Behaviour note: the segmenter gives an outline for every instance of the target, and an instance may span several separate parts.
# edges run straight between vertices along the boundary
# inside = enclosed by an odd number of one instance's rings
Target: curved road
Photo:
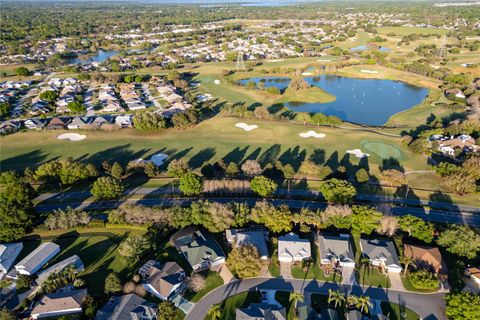
[[[185,318],[188,320],[193,320],[204,319],[209,308],[213,305],[221,302],[230,296],[247,291],[268,289],[286,291],[295,291],[305,293],[313,293],[328,294],[329,289],[335,290],[339,288],[338,284],[327,282],[321,282],[314,280],[307,280],[275,278],[249,278],[251,279],[236,280],[217,288],[209,293],[196,303]],[[372,299],[397,303],[402,306],[406,306],[414,311],[423,319],[446,319],[445,314],[445,306],[444,293],[425,294],[392,290],[379,288],[355,286],[349,286],[341,285],[340,289],[356,295],[367,295]]]

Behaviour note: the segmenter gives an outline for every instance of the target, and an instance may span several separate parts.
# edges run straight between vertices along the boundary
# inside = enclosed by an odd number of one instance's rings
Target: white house
[[[38,246],[35,250],[28,255],[17,264],[15,266],[17,273],[28,276],[33,275],[45,265],[49,261],[57,254],[60,252],[60,247],[56,244],[52,242],[44,242]]]
[[[19,243],[14,243],[0,244],[0,280],[7,274],[16,259],[23,248],[23,245],[20,241]]]
[[[155,296],[163,300],[171,300],[175,295],[178,292],[184,287],[185,271],[175,262],[167,262],[162,265],[158,262],[154,260],[149,260],[139,271],[139,273],[142,277],[144,281],[143,285],[146,290]]]
[[[78,290],[68,291],[43,295],[35,305],[31,313],[31,317],[34,319],[49,318],[57,317],[74,314],[82,313],[82,306],[87,294],[87,289],[80,289]]]
[[[337,263],[343,267],[355,267],[355,258],[350,240],[350,235],[348,234],[333,235],[319,234],[316,240],[319,246],[320,252],[321,264],[326,265],[334,265]]]
[[[297,235],[293,233],[288,234],[278,238],[278,260],[281,262],[287,262],[287,263],[303,261],[311,258],[311,245],[309,239],[302,239]]]

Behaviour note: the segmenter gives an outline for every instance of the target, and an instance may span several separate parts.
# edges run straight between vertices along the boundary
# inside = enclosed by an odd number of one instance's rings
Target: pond
[[[320,88],[336,97],[335,101],[327,103],[313,103],[293,102],[285,103],[285,106],[296,112],[322,113],[337,116],[343,120],[355,123],[370,125],[384,125],[392,115],[408,109],[422,102],[428,94],[428,89],[414,86],[408,84],[400,81],[373,79],[365,79],[351,78],[333,75],[322,75],[317,77],[308,77],[304,78],[309,84]],[[262,78],[253,78],[240,80],[239,83],[245,86],[250,80],[257,84],[262,82],[265,88],[273,86],[277,87],[282,93],[288,86],[291,80],[286,77],[264,77]]]
[[[355,47],[354,47],[349,50],[351,51],[362,51],[370,49],[365,45],[360,45]],[[392,50],[386,47],[379,46],[377,49],[377,50],[385,52],[388,52]]]
[[[95,54],[90,54],[82,58],[78,57],[73,59],[67,59],[67,63],[70,64],[81,64],[95,62],[102,62],[106,61],[109,57],[115,56],[120,52],[115,50],[106,51],[100,50]]]

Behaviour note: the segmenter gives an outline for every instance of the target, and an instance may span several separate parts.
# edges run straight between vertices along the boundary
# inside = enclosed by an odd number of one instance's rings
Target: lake
[[[120,51],[112,50],[108,51],[98,50],[98,52],[94,54],[90,54],[82,58],[67,59],[67,63],[70,64],[81,64],[95,62],[102,62],[106,61],[109,57],[116,56],[119,52]]]
[[[354,47],[349,50],[351,51],[362,51],[370,49],[365,45],[360,45],[355,47]],[[387,52],[391,51],[391,49],[386,47],[379,46],[376,50],[382,51],[383,52]]]
[[[285,106],[296,112],[308,112],[313,113],[318,112],[339,117],[343,120],[355,123],[370,125],[384,125],[392,115],[408,109],[422,102],[428,94],[428,89],[414,86],[408,84],[400,81],[373,79],[362,79],[345,77],[333,75],[322,75],[317,77],[309,77],[303,78],[311,85],[316,86],[333,95],[336,96],[336,100],[329,103],[311,103],[293,102],[285,103]],[[243,79],[238,82],[245,86],[249,81],[253,81],[257,84],[263,81],[265,89],[272,86],[276,87],[283,92],[288,86],[291,80],[286,77],[264,77],[260,78]]]

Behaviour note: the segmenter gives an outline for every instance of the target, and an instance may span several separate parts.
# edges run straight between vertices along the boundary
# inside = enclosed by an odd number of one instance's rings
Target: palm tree
[[[364,313],[362,312],[368,313],[370,306],[370,298],[367,296],[359,296],[356,305],[357,309],[358,307],[362,313]]]
[[[346,301],[348,306],[356,306],[357,302],[358,304],[358,300],[359,298],[358,297],[354,295],[351,295],[347,297]]]
[[[404,253],[401,261],[404,265],[404,271],[403,276],[406,276],[406,274],[410,265],[416,266],[414,261],[411,257],[407,257]]]
[[[304,295],[298,292],[291,292],[290,294],[289,301],[294,303],[295,308],[296,310],[297,306],[298,301],[303,302],[304,300]]]
[[[341,290],[333,290],[329,289],[329,292],[328,303],[334,302],[335,304],[335,308],[336,310],[338,304],[342,305],[346,300],[345,299],[345,297],[342,292],[339,291]]]
[[[207,314],[211,320],[213,320],[220,319],[222,311],[219,304],[215,304],[208,310]]]

